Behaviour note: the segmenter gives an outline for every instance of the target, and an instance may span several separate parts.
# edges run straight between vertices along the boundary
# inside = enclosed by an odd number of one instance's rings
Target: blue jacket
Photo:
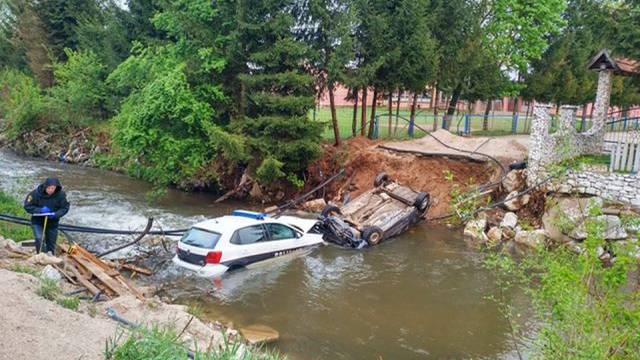
[[[55,226],[58,224],[60,218],[68,213],[70,205],[66,198],[66,195],[62,188],[60,181],[56,178],[47,178],[45,182],[41,184],[28,195],[24,202],[24,208],[28,213],[33,214],[38,213],[39,208],[48,207],[52,212],[56,212],[54,218],[49,217],[48,225]],[[44,217],[40,216],[32,216],[31,219],[32,224],[44,225]],[[56,190],[52,195],[48,195],[45,188],[51,185],[56,185]]]

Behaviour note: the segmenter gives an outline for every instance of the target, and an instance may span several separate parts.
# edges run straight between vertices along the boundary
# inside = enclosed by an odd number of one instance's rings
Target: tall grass
[[[0,221],[0,235],[6,238],[12,239],[18,242],[29,239],[33,239],[32,231],[29,226],[15,224],[3,221]],[[22,217],[27,217],[28,214],[25,212],[21,204],[12,197],[4,192],[0,190],[0,214],[5,214]]]
[[[185,342],[181,341],[174,329],[155,327],[150,329],[140,328],[132,330],[124,341],[120,342],[123,332],[108,340],[105,349],[104,355],[106,360],[130,360],[169,359],[224,360],[283,360],[287,358],[282,355],[243,345],[239,342],[225,342],[221,349],[206,351],[190,351]]]

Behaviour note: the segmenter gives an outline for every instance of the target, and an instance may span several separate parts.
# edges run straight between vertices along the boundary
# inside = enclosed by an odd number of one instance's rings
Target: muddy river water
[[[492,273],[482,267],[482,254],[467,247],[458,231],[421,224],[402,236],[367,251],[349,251],[330,246],[322,246],[303,256],[255,269],[233,272],[213,281],[195,278],[170,265],[162,269],[159,281],[166,281],[170,293],[182,303],[198,305],[207,317],[233,323],[237,327],[255,324],[265,324],[278,330],[281,336],[278,342],[270,346],[294,359],[403,359],[516,358],[514,341],[521,343],[527,339],[513,339],[498,306],[486,297],[498,294]],[[214,196],[171,191],[159,203],[149,204],[145,197],[149,184],[114,173],[93,169],[23,158],[4,151],[0,155],[0,188],[22,199],[27,192],[46,176],[58,176],[64,184],[73,207],[64,221],[79,225],[132,229],[141,229],[149,216],[155,217],[164,228],[184,227],[205,218],[225,214],[242,203],[213,204]],[[505,297],[524,315],[529,304],[521,293],[506,293]],[[99,248],[118,240],[79,237],[87,247]],[[521,325],[528,327],[530,322],[523,319]]]

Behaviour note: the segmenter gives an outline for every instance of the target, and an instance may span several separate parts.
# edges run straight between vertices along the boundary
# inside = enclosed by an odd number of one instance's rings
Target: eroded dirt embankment
[[[463,190],[471,186],[488,182],[498,171],[489,164],[481,162],[443,157],[421,156],[416,154],[396,152],[382,149],[377,146],[382,142],[359,138],[348,140],[341,148],[326,145],[324,157],[310,167],[310,172],[318,178],[314,180],[318,183],[320,178],[326,178],[338,172],[342,166],[345,170],[345,176],[331,183],[325,190],[324,199],[338,201],[347,193],[353,198],[372,187],[374,179],[378,173],[384,171],[393,179],[405,184],[417,191],[425,191],[430,193],[434,201],[428,217],[436,217],[444,215],[449,211],[450,192],[455,185],[460,186]]]

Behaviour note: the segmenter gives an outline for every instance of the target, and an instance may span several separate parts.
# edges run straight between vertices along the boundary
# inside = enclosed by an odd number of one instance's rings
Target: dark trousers
[[[52,225],[48,224],[46,230],[46,232],[42,225],[32,224],[32,228],[33,234],[35,238],[36,251],[37,253],[44,252],[51,252],[55,253],[57,239],[58,229],[58,225],[56,224]],[[45,232],[44,237],[44,244],[43,241],[43,232]]]

